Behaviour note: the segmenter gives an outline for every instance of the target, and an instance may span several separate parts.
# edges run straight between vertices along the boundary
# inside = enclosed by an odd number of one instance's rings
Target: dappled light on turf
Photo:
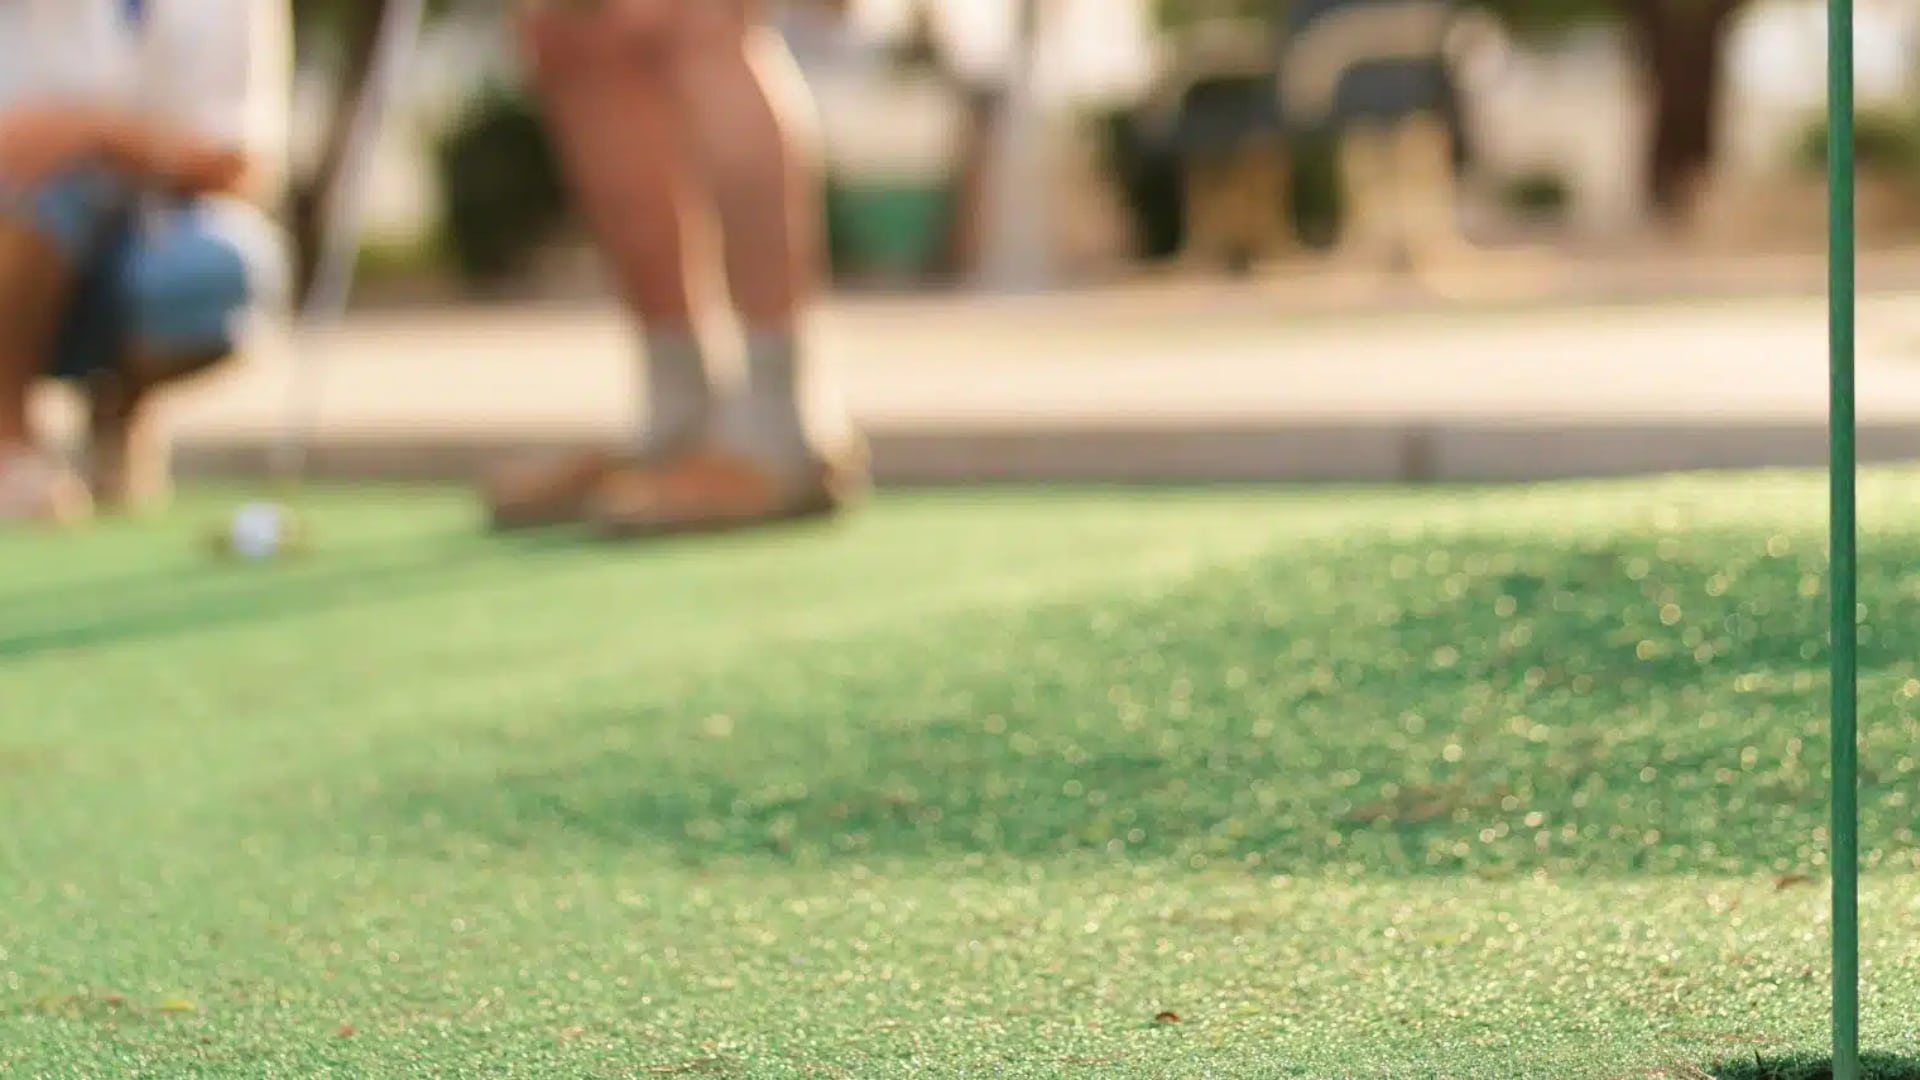
[[[0,558],[24,572],[0,584],[0,785],[0,859],[18,888],[0,930],[0,1073],[468,1072],[476,1061],[528,1076],[710,1069],[736,1075],[1248,1076],[1759,1077],[1825,1052],[1823,860],[1819,484],[1775,477],[1481,493],[1032,493],[891,500],[844,528],[640,548],[470,538],[467,508],[436,493],[317,496],[330,550],[312,564],[221,570],[182,561],[196,521],[168,520],[60,541],[0,538]],[[1920,766],[1920,488],[1897,472],[1869,485],[1862,641],[1866,882],[1867,1036],[1895,1079],[1920,1050],[1906,1021],[1920,995],[1912,794]]]
[[[413,821],[507,845],[664,845],[691,862],[750,855],[813,860],[919,857],[1039,859],[1074,854],[1338,876],[1818,872],[1823,860],[1823,718],[1809,706],[1821,682],[1819,534],[1811,529],[1688,529],[1674,526],[1501,540],[1496,530],[1359,536],[1227,561],[1175,581],[1139,580],[1033,607],[1001,608],[767,650],[714,666],[695,680],[559,701],[537,744],[475,751],[477,776],[453,768],[380,808],[402,832]],[[1863,635],[1870,715],[1864,833],[1868,865],[1915,870],[1913,786],[1920,777],[1920,667],[1920,543],[1889,537],[1863,568],[1874,600]]]

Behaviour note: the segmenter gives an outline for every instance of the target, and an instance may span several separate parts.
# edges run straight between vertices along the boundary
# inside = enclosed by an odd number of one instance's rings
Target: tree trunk
[[[1011,104],[1011,86],[973,80],[957,71],[935,43],[936,16],[929,0],[915,0],[911,10],[915,24],[914,35],[924,40],[947,86],[961,98],[964,112],[951,187],[952,197],[941,250],[939,273],[957,282],[977,275],[988,253],[989,214],[995,213],[994,194],[998,156]],[[1018,0],[1015,48],[1021,51],[1013,65],[1021,65],[1038,32],[1039,0]]]
[[[964,280],[977,272],[982,258],[984,214],[987,208],[994,146],[998,139],[998,127],[1004,113],[1004,94],[993,88],[964,86],[965,115],[953,186],[953,198],[943,252],[941,272],[952,280]]]
[[[1036,62],[1043,32],[1043,0],[1018,0],[1016,32],[1009,74],[990,123],[986,186],[980,209],[980,249],[976,276],[993,289],[1025,290],[1044,286],[1051,274],[1047,183],[1045,159],[1048,149],[1044,107],[1037,99],[1035,87]]]
[[[1727,42],[1735,15],[1746,0],[1624,0],[1633,36],[1643,55],[1651,81],[1652,130],[1646,172],[1649,200],[1658,215],[1671,223],[1684,223],[1718,149],[1718,125]]]
[[[304,301],[317,270],[324,227],[325,202],[343,166],[349,135],[369,80],[390,0],[360,0],[346,6],[345,61],[336,83],[329,124],[314,171],[296,182],[291,193],[290,223],[295,249],[296,295]]]

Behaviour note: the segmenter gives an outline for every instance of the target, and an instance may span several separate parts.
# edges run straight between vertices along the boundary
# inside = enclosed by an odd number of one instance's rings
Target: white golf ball
[[[246,559],[262,559],[271,557],[280,551],[287,540],[287,523],[281,508],[267,503],[250,503],[236,511],[229,527],[229,545],[234,554]]]

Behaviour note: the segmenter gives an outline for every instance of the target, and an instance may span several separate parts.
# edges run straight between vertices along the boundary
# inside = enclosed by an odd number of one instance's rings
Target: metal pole
[[[1859,975],[1857,729],[1857,536],[1855,414],[1855,233],[1853,0],[1828,0],[1829,149],[1830,495],[1831,824],[1833,1032],[1835,1080],[1859,1080]]]
[[[352,286],[372,168],[385,121],[406,78],[426,19],[426,0],[391,0],[386,8],[366,86],[361,89],[354,114],[349,117],[345,150],[331,189],[323,194],[321,245],[313,281],[302,309],[295,313],[293,360],[287,390],[287,414],[273,460],[273,471],[285,484],[298,485],[304,478],[312,432],[316,425],[321,388],[320,336],[334,329],[345,313]]]
[[[1052,176],[1049,171],[1050,132],[1037,89],[1037,55],[1045,28],[1042,0],[1015,0],[1014,30],[1005,95],[989,166],[990,174],[986,206],[985,250],[978,276],[989,291],[1028,292],[1045,288],[1052,281]]]

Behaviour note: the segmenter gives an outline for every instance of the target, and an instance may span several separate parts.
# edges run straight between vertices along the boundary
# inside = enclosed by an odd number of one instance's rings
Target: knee
[[[678,0],[674,30],[679,48],[689,54],[737,52],[742,49],[756,20],[748,0]]]
[[[518,24],[519,48],[534,77],[548,88],[592,85],[610,71],[631,69],[636,66],[665,68],[670,63],[681,39],[682,0],[534,0]]]

